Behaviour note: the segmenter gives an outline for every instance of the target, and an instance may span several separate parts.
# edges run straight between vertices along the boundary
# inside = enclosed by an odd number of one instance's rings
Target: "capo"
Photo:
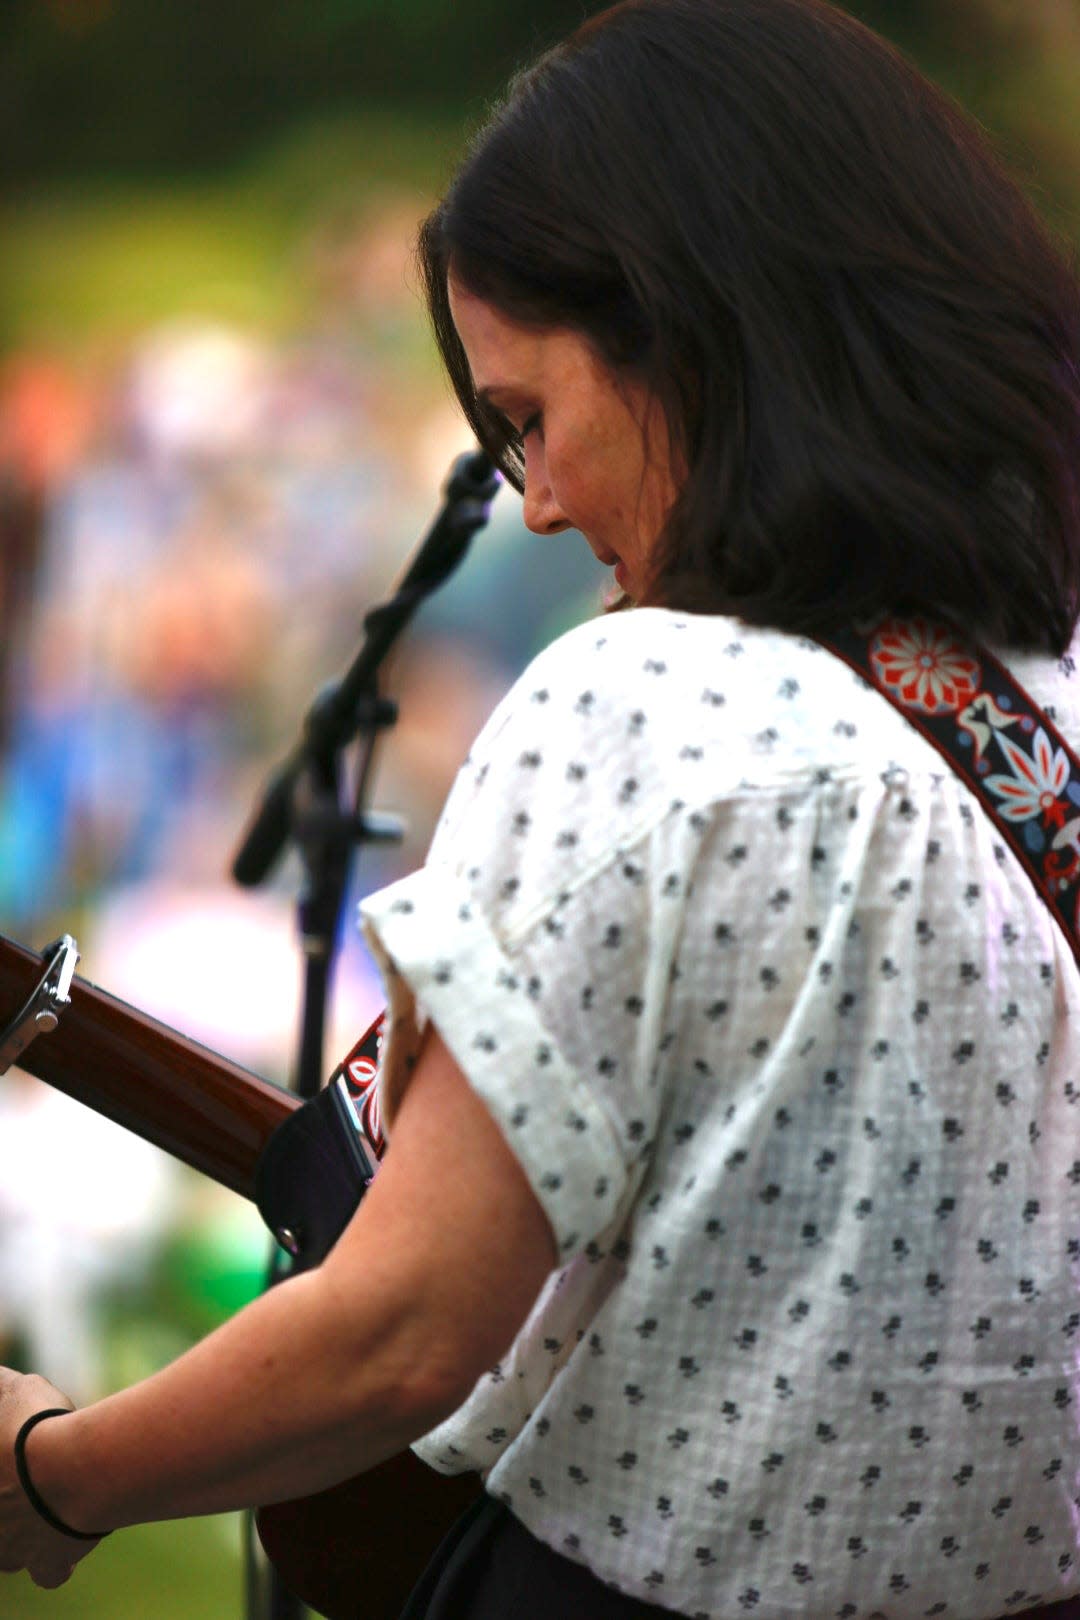
[[[0,1033],[0,1074],[5,1074],[38,1035],[52,1032],[58,1026],[61,1008],[70,1004],[70,988],[79,956],[77,944],[72,936],[65,934],[41,953],[48,960],[44,973],[23,1007]]]

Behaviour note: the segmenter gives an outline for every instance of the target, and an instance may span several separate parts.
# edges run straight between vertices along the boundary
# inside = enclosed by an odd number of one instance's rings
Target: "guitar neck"
[[[76,976],[56,1031],[38,1036],[19,1058],[19,1067],[249,1199],[253,1199],[255,1166],[270,1135],[301,1103],[292,1093],[255,1075]],[[43,970],[42,957],[0,935],[0,1026],[14,1016],[32,992]]]

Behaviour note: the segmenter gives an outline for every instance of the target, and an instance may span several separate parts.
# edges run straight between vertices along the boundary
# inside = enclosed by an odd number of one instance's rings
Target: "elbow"
[[[392,1398],[396,1416],[402,1432],[407,1433],[410,1444],[440,1424],[463,1404],[474,1387],[480,1372],[466,1374],[448,1363],[445,1359],[428,1351],[412,1363],[402,1366]]]
[[[452,1321],[425,1308],[422,1296],[408,1290],[395,1304],[384,1296],[376,1323],[365,1313],[351,1323],[338,1295],[338,1308],[332,1315],[340,1349],[339,1369],[344,1410],[359,1425],[384,1431],[400,1450],[434,1428],[461,1405],[489,1364]]]

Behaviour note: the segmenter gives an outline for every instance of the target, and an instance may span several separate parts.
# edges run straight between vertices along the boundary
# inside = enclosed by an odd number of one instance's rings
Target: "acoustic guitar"
[[[294,1094],[255,1075],[75,975],[64,987],[70,1001],[37,1021],[38,1036],[15,1055],[18,1066],[249,1200],[256,1200],[257,1168],[271,1137],[304,1106]],[[476,1475],[441,1476],[407,1452],[327,1491],[260,1509],[255,1517],[261,1542],[285,1585],[326,1620],[395,1620],[432,1551],[479,1491]],[[0,1027],[26,1005],[43,976],[43,957],[0,935]]]

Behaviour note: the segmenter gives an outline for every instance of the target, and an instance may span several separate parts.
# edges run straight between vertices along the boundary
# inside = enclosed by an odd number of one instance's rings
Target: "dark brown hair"
[[[438,344],[466,417],[511,482],[522,487],[522,453],[507,422],[478,400],[447,302],[447,274],[521,323],[579,330],[613,368],[629,368],[654,388],[689,473],[662,537],[650,600],[818,634],[882,608],[940,612],[990,642],[1065,650],[1080,609],[1080,289],[1074,268],[974,124],[887,42],[824,0],[627,0],[591,19],[519,77],[473,145],[450,191],[421,229],[420,258]]]

